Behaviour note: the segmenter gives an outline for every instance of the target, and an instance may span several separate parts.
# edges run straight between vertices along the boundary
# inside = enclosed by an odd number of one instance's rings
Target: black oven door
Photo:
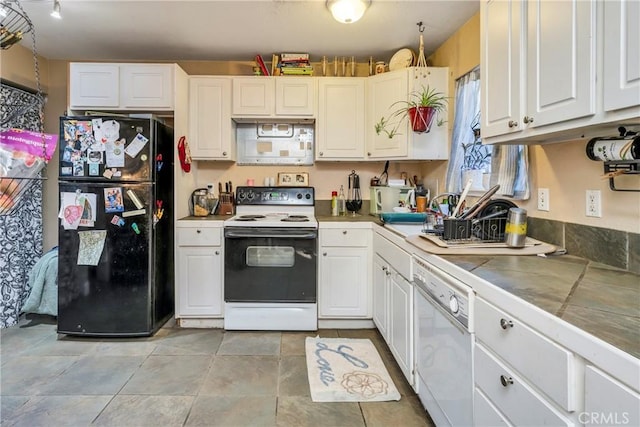
[[[230,227],[224,229],[225,241],[224,293],[226,302],[261,302],[280,303],[302,302],[309,303],[316,302],[317,286],[317,230],[305,228],[258,228]]]

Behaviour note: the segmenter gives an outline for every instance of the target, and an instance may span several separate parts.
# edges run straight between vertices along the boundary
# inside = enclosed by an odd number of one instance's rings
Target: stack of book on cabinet
[[[313,68],[309,61],[309,53],[281,53],[278,63],[278,67],[281,75],[313,75]]]

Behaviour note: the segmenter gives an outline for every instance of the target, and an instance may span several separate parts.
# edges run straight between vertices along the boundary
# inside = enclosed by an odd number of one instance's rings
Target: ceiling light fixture
[[[62,17],[60,11],[61,9],[59,0],[54,0],[53,9],[50,15],[51,16],[57,19],[61,19]]]
[[[8,11],[4,4],[2,3],[0,3],[0,17],[5,18],[8,16]]]
[[[331,12],[335,20],[342,23],[349,24],[358,21],[364,14],[371,3],[371,0],[327,0],[326,5]]]

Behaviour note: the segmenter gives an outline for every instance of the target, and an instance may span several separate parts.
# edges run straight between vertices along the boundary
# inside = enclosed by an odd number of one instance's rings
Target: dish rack
[[[424,230],[441,236],[441,239],[445,241],[449,244],[456,243],[462,244],[469,243],[495,243],[504,242],[507,218],[492,218],[483,220],[465,219],[444,219],[442,225],[437,227],[433,230]]]

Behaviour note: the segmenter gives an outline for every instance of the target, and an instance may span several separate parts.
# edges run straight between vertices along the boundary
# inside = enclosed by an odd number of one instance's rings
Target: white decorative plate
[[[412,66],[415,60],[415,53],[411,49],[407,48],[403,48],[396,52],[392,57],[389,63],[389,70],[392,71],[400,69],[407,68]]]

